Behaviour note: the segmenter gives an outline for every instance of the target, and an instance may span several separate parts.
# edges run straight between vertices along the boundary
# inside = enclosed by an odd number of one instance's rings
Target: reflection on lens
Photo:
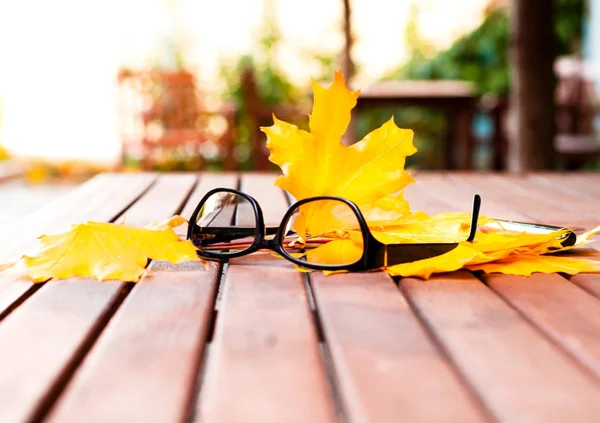
[[[308,263],[324,265],[349,265],[357,262],[363,256],[363,239],[357,216],[347,203],[337,200],[316,200],[304,204],[296,209],[286,223],[286,238],[282,241],[287,255]]]
[[[257,218],[251,203],[247,199],[240,195],[228,192],[217,192],[206,200],[198,214],[193,230],[192,239],[194,243],[200,250],[225,255],[243,251],[249,248],[254,241]]]

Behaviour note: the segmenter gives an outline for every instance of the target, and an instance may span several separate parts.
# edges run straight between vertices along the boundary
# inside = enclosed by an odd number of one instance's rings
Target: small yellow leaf
[[[592,242],[594,241],[589,239],[600,231],[600,225],[589,231],[577,236],[577,240],[574,246],[575,247],[579,247],[587,245]]]
[[[31,256],[23,256],[17,263],[17,268],[23,271],[36,282],[46,281],[52,278],[61,279],[78,276],[89,276],[100,280],[115,279],[126,281],[137,281],[145,271],[148,259],[169,261],[175,263],[199,260],[195,246],[189,241],[182,241],[171,228],[183,219],[176,217],[164,223],[155,225],[153,229],[129,227],[115,224],[91,222],[73,225],[70,231],[62,234],[40,237],[41,246],[39,250]]]
[[[434,273],[447,272],[457,270],[462,268],[472,260],[473,260],[480,254],[466,243],[461,243],[454,249],[442,255],[427,259],[391,266],[385,269],[387,273],[393,276],[402,276],[406,277],[413,276],[427,279]]]
[[[158,230],[166,229],[171,228],[171,229],[182,225],[182,224],[187,223],[187,220],[181,216],[176,215],[163,222],[154,222],[146,226],[147,229]]]
[[[505,259],[492,262],[467,266],[471,270],[481,270],[487,273],[499,273],[523,276],[529,276],[533,273],[555,273],[560,272],[572,275],[585,272],[590,272],[595,273],[600,272],[600,261],[595,261],[587,259],[557,256],[553,255],[522,254],[524,255],[512,256]]]

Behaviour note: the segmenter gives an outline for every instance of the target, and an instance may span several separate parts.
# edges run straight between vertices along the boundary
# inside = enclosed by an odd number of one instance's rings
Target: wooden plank
[[[152,264],[153,275],[138,283],[114,317],[59,401],[47,421],[55,422],[182,422],[188,411],[207,332],[209,327],[219,268],[212,266],[210,271],[205,271],[201,264],[174,265],[158,262]]]
[[[509,220],[527,220],[529,217],[520,213],[505,202],[497,202],[478,187],[474,187],[459,177],[455,178],[452,173],[443,174],[439,173],[419,173],[416,177],[417,184],[407,187],[405,198],[410,202],[412,210],[420,210],[431,214],[452,211],[471,212],[473,198],[476,193],[482,195],[481,215]]]
[[[91,422],[182,422],[189,410],[201,357],[205,348],[219,275],[219,266],[213,265],[206,271],[202,265],[194,263],[174,265],[154,261],[150,267],[153,273],[144,277],[133,289],[111,321],[51,414],[49,421],[64,422],[79,422],[83,420]],[[222,179],[202,176],[186,206],[217,185],[225,187],[237,185],[235,179],[227,177]],[[172,190],[168,190],[155,200],[160,203],[166,203]]]
[[[123,214],[124,220],[124,224],[129,226],[142,227],[157,221],[164,221],[170,218],[187,204],[187,199],[195,185],[197,178],[195,175],[173,173],[175,174],[164,174],[160,175],[152,189],[143,196],[127,211]]]
[[[570,277],[570,281],[574,283],[589,293],[600,299],[600,274],[581,274]]]
[[[0,379],[0,421],[9,422],[28,421],[41,411],[52,397],[51,386],[60,382],[61,374],[72,366],[73,361],[85,345],[85,338],[94,334],[113,308],[118,303],[123,284],[116,282],[99,283],[93,280],[82,278],[47,284],[12,313],[0,325],[0,371],[2,375]]]
[[[600,194],[600,175],[588,173],[589,174],[571,173],[567,174],[561,173],[533,173],[528,175],[527,179],[532,182],[541,187],[548,188],[555,192],[560,192],[564,194],[598,202],[598,197]]]
[[[310,275],[326,341],[330,348],[343,402],[350,422],[430,422],[449,421],[464,422],[485,421],[486,417],[478,402],[463,385],[453,370],[436,349],[390,277],[384,273],[344,274],[325,277],[322,273],[315,272]],[[435,398],[435,407],[423,406]]]
[[[504,298],[532,322],[537,327],[573,356],[579,362],[600,377],[600,302],[560,275],[535,274],[528,278],[493,274],[484,277],[488,285]],[[534,192],[546,198],[548,202],[559,205],[573,204],[574,196],[587,197],[584,191],[569,189],[571,178],[563,175],[559,184],[550,184],[545,180],[534,175],[518,182],[519,186],[529,192]],[[594,291],[593,277],[589,279],[589,275],[581,275],[573,279],[576,283],[580,282],[584,289]],[[543,206],[537,214],[544,222],[546,215],[550,221],[554,211],[547,212]],[[586,199],[587,203],[594,204],[594,200]],[[579,211],[581,207],[574,207]]]
[[[481,215],[500,219],[535,222],[583,228],[590,228],[597,225],[600,221],[594,221],[592,216],[598,205],[598,201],[587,198],[585,194],[570,188],[572,178],[563,176],[562,186],[564,190],[555,190],[547,184],[541,184],[539,178],[535,175],[525,178],[506,177],[502,178],[495,175],[487,175],[459,174],[421,173],[416,177],[417,184],[408,188],[405,196],[411,204],[413,210],[422,210],[432,214],[447,211],[470,211],[473,194],[480,194],[482,198]],[[562,191],[577,192],[576,198]],[[579,213],[585,210],[585,214]]]
[[[320,357],[317,337],[300,274],[282,262],[279,266],[237,265],[232,261],[227,272],[221,307],[217,321],[213,344],[201,393],[196,422],[314,422],[333,421],[333,408],[324,369]]]
[[[537,192],[550,200],[552,206],[540,208],[536,217],[541,221],[557,225],[569,226],[575,228],[590,229],[599,225],[600,221],[597,211],[600,206],[600,201],[597,190],[592,182],[596,180],[600,183],[600,178],[592,178],[588,181],[569,175],[563,176],[559,181],[555,177],[551,178],[546,175],[540,176],[532,174],[524,181],[520,182],[525,188]],[[560,209],[558,216],[555,209]]]
[[[577,360],[597,375],[600,375],[599,348],[600,322],[600,303],[595,299],[560,275],[551,275],[535,274],[529,278],[495,274],[483,277],[489,286],[530,320],[536,327],[573,356]],[[534,175],[518,183],[522,190],[540,193],[550,202],[560,204],[570,204],[573,199],[569,194],[572,190],[562,191],[550,184],[541,184],[540,179]],[[439,195],[445,193],[453,200],[457,194],[447,185],[448,177],[442,183],[440,178],[430,178],[427,193],[435,192]],[[593,293],[597,285],[597,275],[580,275],[572,280]],[[561,186],[569,188],[571,178],[563,176]],[[493,197],[497,195],[492,188],[483,192],[484,198],[489,194]],[[544,207],[540,207],[539,216],[544,217]],[[512,203],[517,210],[521,203]]]
[[[506,422],[523,421],[557,422],[572,421],[596,421],[600,411],[600,389],[590,376],[519,316],[516,311],[469,273],[455,272],[425,281],[408,278],[400,280],[400,285],[426,324],[438,339],[452,361],[472,386],[497,420]]]
[[[508,301],[518,310],[558,344],[564,348],[600,378],[600,302],[590,295],[558,274],[535,274],[527,278],[507,275],[491,274],[484,277],[488,285]]]
[[[37,238],[43,234],[59,233],[67,230],[73,224],[90,220],[95,221],[109,221],[115,218],[146,190],[155,179],[155,174],[131,174],[125,175],[121,178],[115,174],[101,174],[72,192],[16,223],[0,245],[0,263],[13,260],[38,244]],[[31,288],[33,283],[21,280],[13,275],[0,274],[0,313],[5,310],[21,296]]]
[[[0,326],[0,373],[4,375],[0,380],[0,421],[22,421],[28,419],[36,420],[43,416],[81,358],[120,302],[124,292],[125,284],[120,282],[101,282],[89,279],[75,278],[64,281],[47,283],[5,319]],[[163,219],[171,215],[183,201],[182,195],[190,190],[194,180],[186,177],[179,189],[173,189],[173,179],[165,178],[165,182],[158,181],[146,194],[155,200],[152,208],[143,202],[138,206],[134,204],[127,212],[131,222],[146,222]],[[130,204],[138,194],[131,189],[128,176],[114,178],[120,188],[113,191],[110,198],[114,200],[113,213],[121,213],[124,204]],[[157,194],[166,192],[171,196],[158,201]],[[108,211],[111,205],[105,204],[103,208]]]
[[[4,183],[0,183],[0,240],[4,238],[4,232],[13,228],[14,224],[23,218],[52,202],[58,198],[74,190],[77,186],[49,184],[39,185],[31,185],[27,181],[20,179]]]
[[[156,176],[152,174],[130,174],[122,175],[108,173],[99,175],[82,185],[77,189],[51,203],[38,211],[15,223],[12,229],[6,233],[0,244],[0,262],[8,261],[17,257],[36,243],[38,237],[43,234],[59,233],[69,229],[72,224],[88,221],[108,221],[116,217],[155,180]]]
[[[254,174],[249,177],[244,177],[241,181],[241,190],[253,196],[261,206],[266,226],[277,226],[281,223],[281,219],[289,207],[283,190],[278,188],[273,185],[277,175],[275,174]]]
[[[206,173],[202,173],[200,176],[200,182],[196,188],[194,189],[180,215],[187,219],[189,219],[197,206],[207,192],[215,188],[237,188],[238,184],[238,175],[231,173],[216,174]],[[185,237],[187,232],[187,227],[182,226],[175,229],[176,233],[182,237]]]
[[[310,422],[333,421],[334,412],[323,364],[320,357],[318,340],[301,275],[283,260],[264,255],[255,262],[253,257],[231,261],[227,271],[220,311],[217,320],[212,348],[206,366],[206,373],[201,389],[196,421],[209,422]],[[272,180],[262,177],[245,176],[242,180],[242,189],[257,199],[272,218],[281,219],[275,212],[287,209],[281,190],[271,185]]]
[[[453,272],[425,282],[414,279],[402,279],[400,284],[426,323],[440,340],[452,360],[479,394],[497,419],[504,421],[563,421],[569,416],[575,420],[593,421],[599,393],[591,375],[564,353],[563,348],[589,363],[596,359],[593,350],[575,346],[576,339],[569,340],[569,333],[588,341],[595,348],[594,334],[597,330],[593,321],[597,307],[592,298],[558,275],[552,276],[553,284],[541,283],[537,276],[533,279],[495,275],[492,286],[501,288],[505,299],[529,318],[528,323],[512,308],[470,274]],[[463,202],[467,199],[460,192],[479,191],[483,198],[484,207],[492,202],[488,210],[497,210],[509,205],[515,209],[512,219],[532,218],[523,214],[519,201],[509,201],[510,191],[506,189],[498,195],[502,183],[487,184],[488,180],[469,176],[452,177],[431,175],[423,190],[413,195],[411,204],[422,205],[430,212],[454,211],[457,200]],[[575,327],[580,311],[573,312],[573,300],[584,307],[581,313],[591,310],[590,322],[584,322],[581,329]],[[559,313],[566,321],[561,322],[552,313]],[[546,336],[552,338],[561,348],[548,341]],[[587,328],[592,333],[584,334]]]
[[[518,187],[525,196],[535,202],[536,206],[534,212],[536,218],[550,221],[569,220],[576,216],[578,220],[586,220],[597,219],[597,209],[598,201],[594,201],[584,195],[578,194],[573,190],[567,189],[571,179],[566,175],[561,184],[554,186],[546,184],[542,184],[539,180],[529,175],[525,178],[505,177],[496,176],[496,178],[508,181],[513,186]],[[558,197],[565,201],[557,201]]]
[[[557,191],[548,191],[526,179],[520,178],[496,175],[484,175],[480,177],[476,175],[462,175],[449,178],[454,181],[460,178],[464,182],[468,183],[472,188],[478,190],[482,194],[483,202],[492,201],[509,205],[525,216],[530,221],[543,221],[549,224],[563,224],[576,218],[577,221],[589,221],[594,219],[597,214],[594,210],[589,208],[589,200],[563,195],[569,200],[564,202],[556,201]],[[492,216],[500,218],[500,216]]]

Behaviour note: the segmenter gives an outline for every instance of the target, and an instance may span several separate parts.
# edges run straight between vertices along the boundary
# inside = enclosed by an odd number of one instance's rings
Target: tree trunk
[[[510,171],[521,172],[535,170],[553,169],[555,162],[555,153],[553,145],[556,130],[555,117],[555,87],[556,83],[553,68],[555,57],[555,39],[553,23],[553,0],[513,0],[511,53],[512,63],[512,88],[510,100],[513,116],[513,130],[508,163]]]
[[[354,40],[353,38],[351,26],[351,16],[352,14],[350,0],[342,0],[343,6],[343,22],[344,44],[343,50],[341,56],[341,69],[345,77],[347,84],[350,88],[352,79],[355,73],[355,68],[351,53]],[[356,124],[357,114],[355,110],[352,114],[352,118],[346,131],[341,140],[344,145],[350,145],[356,142]]]
[[[354,61],[353,63],[351,52],[354,40],[353,38],[351,24],[351,14],[352,16],[350,0],[343,0],[343,18],[344,46],[342,54],[342,70],[347,81],[349,84],[354,74],[355,70]]]

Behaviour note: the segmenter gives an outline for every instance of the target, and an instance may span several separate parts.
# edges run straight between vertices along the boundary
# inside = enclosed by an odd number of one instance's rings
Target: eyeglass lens
[[[286,256],[314,264],[329,265],[349,265],[355,263],[362,257],[364,248],[363,237],[360,227],[358,218],[350,206],[343,201],[335,200],[314,200],[295,208],[288,220],[284,222],[287,236],[282,242]]]
[[[218,192],[213,194],[206,200],[197,216],[194,237],[194,242],[201,251],[208,251],[225,255],[247,250],[254,242],[257,219],[252,204],[244,197],[238,194],[230,192]]]

